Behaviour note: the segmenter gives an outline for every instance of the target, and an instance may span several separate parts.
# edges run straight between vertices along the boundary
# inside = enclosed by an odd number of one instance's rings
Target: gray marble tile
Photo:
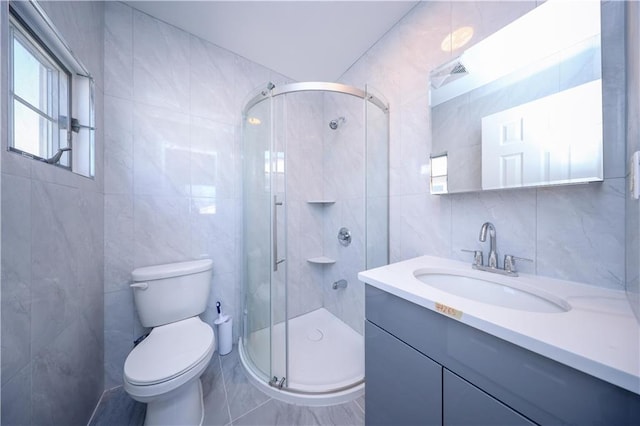
[[[230,416],[233,421],[245,413],[257,407],[267,401],[270,398],[254,387],[247,379],[243,368],[240,362],[237,348],[235,345],[231,353],[221,358],[222,372],[224,379],[229,407]]]
[[[451,53],[440,49],[424,48],[440,42],[451,32],[451,4],[447,2],[421,2],[399,23],[397,31],[398,35],[390,49],[399,49],[401,66],[399,71],[401,76],[400,85],[402,102],[411,101],[417,97],[425,96],[428,90],[428,71],[436,67],[450,59]]]
[[[31,167],[33,160],[22,156],[20,154],[6,150],[2,150],[0,157],[1,163],[1,168],[3,175],[12,175],[25,177],[29,178],[31,175]],[[8,146],[8,132],[4,132],[0,136],[3,146]]]
[[[33,424],[31,412],[31,364],[28,365],[17,371],[12,380],[2,384],[1,394],[2,398],[1,403],[2,407],[0,420],[3,425],[28,425]]]
[[[203,396],[205,412],[205,418],[203,424],[208,426],[219,425],[225,425],[231,422],[224,380],[222,373],[220,359],[216,352],[211,360],[210,364],[201,377],[203,389]]]
[[[192,197],[213,198],[230,198],[238,196],[236,183],[240,178],[240,159],[239,155],[240,147],[236,140],[235,130],[234,126],[196,117],[190,116],[190,163],[191,193]]]
[[[133,164],[134,194],[139,195],[186,196],[190,195],[190,165],[191,157],[189,136],[189,116],[165,108],[161,108],[135,103],[134,107],[133,146],[133,153],[135,160]]]
[[[363,395],[355,400],[356,403],[364,413],[365,411],[365,396]]]
[[[556,277],[606,287],[622,289],[624,285],[624,179],[609,179],[601,183],[553,188],[538,189],[537,218],[537,235],[536,272],[541,275]]]
[[[134,267],[137,267],[191,260],[189,209],[189,199],[178,197],[139,196],[134,199]]]
[[[102,397],[94,415],[89,424],[91,426],[143,426],[146,412],[146,404],[141,403],[134,400],[126,393],[122,386],[105,391]]]
[[[396,238],[400,238],[400,258],[405,259],[426,254],[448,257],[451,250],[451,236],[453,223],[452,214],[452,202],[450,197],[434,196],[425,194],[423,195],[411,195],[400,197],[398,205],[392,203],[392,213],[398,216],[400,235]],[[394,212],[393,208],[399,208],[398,212]]]
[[[201,117],[207,117],[222,123],[235,124],[240,111],[239,98],[235,93],[236,63],[236,55],[219,47],[194,36],[190,36],[190,97],[190,107],[191,114]]]
[[[8,300],[13,299],[29,301],[31,297],[31,261],[32,257],[31,240],[31,183],[30,179],[3,174],[2,179],[2,292],[2,300]]]
[[[105,2],[104,60],[104,88],[105,94],[128,98],[133,95],[133,8],[119,2]]]
[[[413,102],[402,105],[402,120],[400,152],[401,160],[399,166],[393,169],[394,179],[390,191],[393,195],[423,194],[429,191],[429,176],[425,174],[429,163],[429,156],[431,152],[431,145],[425,142],[423,135],[430,135],[429,113],[425,98],[418,98]]]
[[[80,191],[75,203],[75,209],[78,218],[74,220],[73,227],[75,231],[73,247],[71,254],[76,260],[76,278],[79,289],[78,295],[82,311],[87,312],[86,307],[94,306],[96,310],[94,317],[90,318],[90,323],[95,323],[103,318],[102,312],[104,284],[104,195],[99,193],[90,191]]]
[[[71,48],[74,54],[90,72],[100,86],[102,86],[104,15],[104,4],[100,2],[92,2],[47,2],[43,7],[65,41]]]
[[[325,196],[344,199],[361,197],[364,192],[365,160],[365,145],[362,135],[364,124],[362,112],[362,100],[355,97],[343,97],[337,100],[333,97],[327,97],[325,108],[327,114],[331,113],[332,118],[343,116],[346,120],[344,124],[333,131],[326,126],[323,166],[324,170],[324,186]]]
[[[110,388],[122,385],[122,379],[123,369],[126,358],[133,347],[133,342],[135,338],[133,333],[134,311],[133,295],[130,289],[106,293],[104,296],[105,314],[104,335],[104,363],[105,387]]]
[[[288,404],[272,399],[243,416],[233,421],[234,425],[307,425],[364,425],[364,414],[358,405],[354,402],[334,406],[324,407],[307,407]]]
[[[272,71],[265,67],[240,56],[236,56],[235,61],[235,70],[236,74],[235,85],[236,89],[235,96],[238,100],[240,108],[244,108],[245,104],[253,95],[257,94],[259,89],[262,90],[270,79],[276,84],[276,79],[272,79]]]
[[[189,111],[190,77],[189,67],[190,61],[189,34],[134,9],[133,16],[133,87],[136,100],[178,111]]]
[[[29,300],[6,299],[3,297],[1,305],[1,331],[2,335],[1,346],[2,353],[1,366],[2,386],[13,379],[19,371],[27,366],[31,358],[31,304]]]
[[[81,242],[75,222],[81,220],[77,209],[78,191],[62,185],[34,182],[32,190],[32,306],[31,331],[32,353],[36,353],[55,339],[58,334],[80,315],[80,287],[77,281],[77,261],[73,255],[80,247]]]
[[[485,254],[485,263],[489,247],[489,239],[484,243],[479,241],[479,234],[482,224],[487,221],[493,223],[496,229],[498,264],[502,265],[504,255],[511,254],[520,257],[536,260],[536,194],[535,190],[520,189],[509,191],[495,191],[467,194],[457,194],[452,196],[452,250],[451,257],[461,260],[471,262],[470,254],[461,252],[461,249],[481,249]],[[520,262],[518,268],[523,272],[535,272],[535,262]]]
[[[133,194],[133,107],[131,101],[111,96],[105,96],[104,103],[105,128],[104,135],[104,187],[105,193],[110,194],[116,193],[123,194]]]
[[[87,423],[95,408],[98,404],[101,396],[104,390],[104,374],[99,374],[104,368],[104,345],[103,330],[98,334],[92,330],[92,322],[84,314],[77,322],[76,338],[78,341],[79,350],[75,359],[75,367],[79,372],[73,386],[76,393],[74,404],[74,409],[86,414],[83,425]],[[102,314],[101,310],[96,312]]]
[[[81,387],[83,372],[78,366],[85,354],[83,344],[80,340],[77,321],[62,331],[53,342],[40,350],[32,362],[32,386],[31,401],[34,424],[76,425],[87,423],[99,396],[99,393],[92,405],[88,403]],[[76,395],[76,398],[70,398],[69,395]]]
[[[134,208],[133,195],[105,194],[104,199],[104,274],[104,291],[108,292],[127,289],[131,279],[131,273],[134,268]]]

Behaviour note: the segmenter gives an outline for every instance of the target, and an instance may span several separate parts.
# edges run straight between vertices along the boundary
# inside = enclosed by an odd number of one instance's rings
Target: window
[[[87,71],[68,48],[43,11],[34,1],[10,2],[9,43],[9,127],[9,150],[31,158],[64,167],[84,176],[94,177],[94,140],[93,81]]]

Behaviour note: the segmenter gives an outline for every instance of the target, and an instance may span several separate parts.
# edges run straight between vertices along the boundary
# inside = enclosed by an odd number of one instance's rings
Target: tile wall
[[[321,155],[324,173],[322,182],[324,197],[336,200],[335,204],[323,207],[324,218],[322,244],[324,255],[337,260],[335,264],[323,267],[323,306],[359,333],[363,335],[364,317],[364,286],[357,278],[357,272],[366,269],[366,265],[365,188],[366,158],[364,101],[360,98],[342,94],[326,93],[324,97],[324,111],[321,132],[324,139],[323,150]],[[338,231],[345,226],[351,234],[351,243],[347,246],[341,245],[337,239]],[[346,120],[335,130],[329,129],[329,121],[343,116]],[[347,280],[347,288],[332,290],[332,283],[342,279]],[[368,219],[375,217],[374,213],[370,212]]]
[[[2,128],[0,159],[2,163],[2,291],[1,295],[2,315],[2,424],[86,424],[104,388],[102,371],[103,359],[103,223],[102,113],[103,69],[103,4],[96,2],[41,2],[42,6],[76,55],[92,73],[96,83],[96,176],[94,180],[75,175],[65,170],[24,158],[7,151],[6,130]],[[6,69],[8,2],[0,2],[2,37],[2,70]],[[2,99],[7,97],[7,77],[2,72]],[[1,123],[7,123],[4,114]]]
[[[245,99],[266,81],[283,82],[285,77],[120,3],[105,2],[104,64],[105,82],[104,225],[105,243],[104,297],[105,301],[105,388],[122,385],[122,367],[135,339],[144,332],[136,316],[129,284],[131,271],[136,267],[208,257],[213,259],[212,291],[205,319],[212,323],[216,300],[220,300],[226,312],[234,316],[234,336],[238,336],[240,303],[241,188],[240,151],[240,118]]]
[[[423,171],[427,164],[431,146],[428,83],[429,71],[452,58],[452,54],[440,50],[440,43],[452,29],[471,24],[475,29],[474,43],[537,6],[536,1],[502,2],[483,2],[425,2],[418,5],[342,76],[341,81],[358,86],[371,84],[388,97],[391,104],[391,174],[390,191],[391,261],[397,261],[425,254],[471,261],[460,249],[487,249],[477,239],[482,222],[491,221],[497,227],[498,251],[533,259],[533,263],[520,263],[521,271],[619,289],[625,286],[624,256],[625,250],[624,188],[625,182],[624,136],[625,98],[623,25],[625,4],[618,2],[603,2],[604,36],[613,41],[603,52],[605,88],[605,182],[586,185],[435,196],[429,195],[428,180]]]

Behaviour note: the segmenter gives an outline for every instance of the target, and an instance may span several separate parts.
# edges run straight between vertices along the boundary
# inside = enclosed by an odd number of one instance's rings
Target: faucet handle
[[[461,249],[462,253],[463,252],[473,253],[474,256],[473,265],[480,266],[484,265],[483,264],[483,254],[481,250],[480,250]]]
[[[507,272],[513,272],[513,273],[517,272],[515,268],[516,262],[516,260],[520,261],[524,261],[533,262],[533,260],[531,259],[519,257],[512,255],[505,255],[504,258],[504,270]]]

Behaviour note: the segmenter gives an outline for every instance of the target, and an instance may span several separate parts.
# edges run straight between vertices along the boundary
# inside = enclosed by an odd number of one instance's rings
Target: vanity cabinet
[[[365,374],[366,378],[366,424],[532,424],[629,425],[640,424],[640,396],[636,394],[464,324],[459,321],[415,304],[366,284]]]
[[[442,413],[442,389],[441,385],[442,367],[427,357],[373,324],[365,322],[365,372],[372,375],[366,378],[365,405],[366,409],[366,424],[386,426],[391,425],[441,425]]]
[[[530,426],[535,424],[475,386],[447,370],[443,368],[442,390],[443,396],[443,410],[442,425],[461,426],[488,425],[497,426],[501,425],[508,426]]]

